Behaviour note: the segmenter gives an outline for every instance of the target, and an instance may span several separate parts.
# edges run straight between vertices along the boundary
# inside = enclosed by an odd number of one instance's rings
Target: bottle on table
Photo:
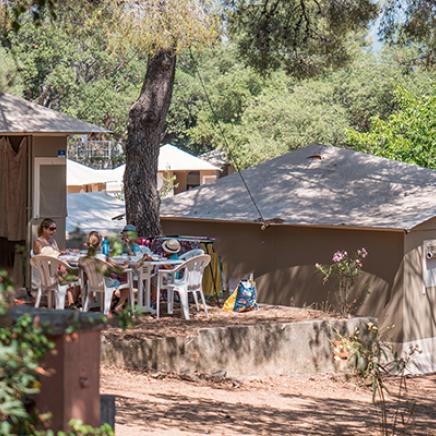
[[[109,256],[109,251],[110,247],[109,245],[109,241],[105,236],[102,243],[102,254],[106,256]]]

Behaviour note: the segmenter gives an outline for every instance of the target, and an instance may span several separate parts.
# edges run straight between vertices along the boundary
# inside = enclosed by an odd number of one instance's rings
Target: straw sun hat
[[[179,252],[181,248],[179,241],[178,241],[175,239],[168,239],[170,240],[165,240],[162,244],[162,248],[165,252],[170,254],[174,254]]]

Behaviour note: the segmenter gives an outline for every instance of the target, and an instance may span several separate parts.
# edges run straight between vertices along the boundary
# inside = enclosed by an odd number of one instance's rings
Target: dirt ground
[[[266,378],[262,380],[234,380],[215,378],[169,376],[125,371],[108,367],[102,367],[102,393],[116,395],[117,416],[116,421],[116,434],[120,436],[145,435],[357,435],[380,435],[378,408],[371,403],[371,393],[368,388],[356,386],[352,380],[347,381],[343,376],[331,376],[321,375]],[[436,435],[436,374],[423,377],[408,378],[408,394],[409,402],[405,403],[394,397],[389,398],[388,421],[392,422],[395,410],[414,410],[403,415],[411,422],[404,429],[400,415],[396,435]],[[390,380],[389,385],[392,392],[396,391],[398,380]]]
[[[200,328],[222,327],[232,325],[250,325],[262,323],[283,323],[307,320],[323,320],[335,318],[334,316],[321,311],[304,308],[264,305],[259,305],[259,310],[243,313],[231,313],[225,312],[219,307],[208,307],[209,313],[209,319],[202,310],[198,314],[191,305],[190,313],[192,318],[188,323],[184,320],[180,312],[176,310],[174,315],[170,315],[164,314],[158,321],[154,316],[148,315],[143,315],[139,317],[139,322],[135,327],[124,330],[117,328],[112,328],[105,330],[103,334],[107,337],[140,338],[146,337],[150,338],[170,336],[188,336],[195,335]],[[167,304],[163,304],[164,308]]]

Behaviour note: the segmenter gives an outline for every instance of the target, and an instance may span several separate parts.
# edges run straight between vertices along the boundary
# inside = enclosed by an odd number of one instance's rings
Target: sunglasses
[[[54,231],[58,228],[54,227],[49,227],[47,228],[51,231]]]

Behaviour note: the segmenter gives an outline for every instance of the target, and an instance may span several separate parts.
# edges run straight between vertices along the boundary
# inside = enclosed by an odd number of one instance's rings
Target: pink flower
[[[346,256],[346,252],[338,251],[336,252],[335,252],[332,258],[333,262],[338,263],[336,262],[340,262],[344,257],[345,254]]]
[[[356,261],[356,265],[361,268],[363,266],[362,262],[358,259]]]
[[[364,248],[360,248],[362,249],[358,249],[357,252],[358,255],[363,258],[366,258],[368,254],[367,250]]]

